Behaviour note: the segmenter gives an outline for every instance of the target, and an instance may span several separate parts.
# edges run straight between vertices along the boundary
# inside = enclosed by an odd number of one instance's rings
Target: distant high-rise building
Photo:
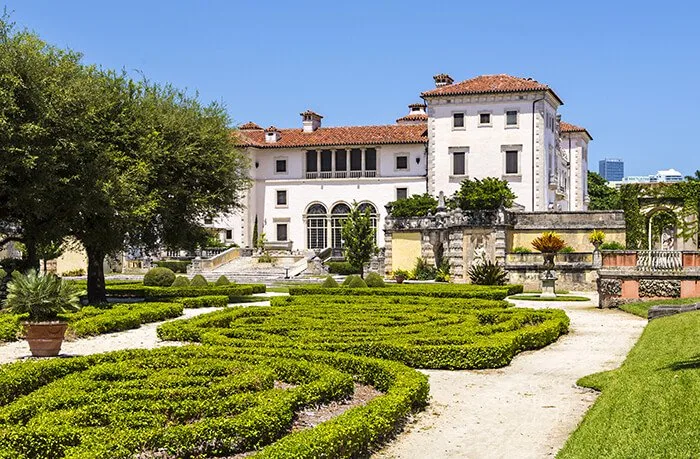
[[[599,161],[599,174],[604,178],[609,181],[619,181],[623,179],[624,175],[624,161],[620,159],[604,159]]]

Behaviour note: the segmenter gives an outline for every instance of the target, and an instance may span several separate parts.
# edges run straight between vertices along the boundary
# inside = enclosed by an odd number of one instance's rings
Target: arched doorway
[[[647,246],[648,250],[677,250],[678,234],[678,218],[672,209],[664,207],[660,207],[651,210],[647,214]]]
[[[315,203],[308,206],[305,216],[306,220],[307,238],[307,249],[321,250],[324,249],[328,246],[328,217],[326,208],[323,204]]]

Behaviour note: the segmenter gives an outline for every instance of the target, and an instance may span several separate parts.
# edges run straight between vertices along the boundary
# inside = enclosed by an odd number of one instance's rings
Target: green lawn
[[[601,395],[557,457],[561,459],[578,458],[686,458],[697,457],[700,450],[700,438],[698,427],[700,420],[700,312],[692,312],[654,320],[649,323],[642,336],[619,369],[582,378],[578,384],[603,391]]]
[[[647,318],[648,311],[652,306],[665,305],[685,305],[694,304],[700,302],[700,298],[680,298],[678,299],[666,299],[631,303],[619,306],[619,309],[632,314],[645,318]]]

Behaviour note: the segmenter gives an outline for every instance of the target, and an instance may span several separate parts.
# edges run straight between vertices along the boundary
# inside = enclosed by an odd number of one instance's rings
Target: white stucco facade
[[[242,246],[252,246],[253,227],[257,215],[259,233],[265,233],[268,241],[291,241],[293,250],[336,248],[340,246],[338,223],[344,206],[356,202],[368,205],[376,217],[378,246],[383,246],[383,225],[386,214],[385,204],[405,196],[426,193],[452,195],[463,179],[494,177],[506,180],[517,196],[516,204],[524,210],[585,210],[587,203],[586,176],[589,135],[584,129],[561,122],[558,112],[562,102],[552,90],[536,82],[501,75],[482,77],[455,84],[438,84],[439,91],[463,91],[463,94],[431,94],[434,90],[422,93],[424,103],[410,105],[410,113],[390,126],[323,127],[320,115],[304,111],[299,127],[290,129],[262,128],[251,122],[239,127],[243,146],[250,157],[253,186],[246,195],[245,209],[234,215],[222,216],[210,225],[221,230],[222,238]],[[481,87],[496,77],[499,83],[506,77],[525,88],[514,90],[496,88],[491,92],[469,93],[473,80]]]

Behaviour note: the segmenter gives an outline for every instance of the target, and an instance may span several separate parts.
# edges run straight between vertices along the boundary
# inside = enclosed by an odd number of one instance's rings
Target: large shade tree
[[[621,199],[619,190],[609,186],[609,182],[599,174],[589,171],[587,175],[588,183],[588,194],[590,201],[588,206],[589,210],[617,210],[622,208]]]
[[[364,278],[364,265],[368,263],[377,252],[376,239],[376,230],[373,224],[369,207],[363,211],[355,201],[342,226],[342,235],[344,246],[344,256],[348,263]]]

